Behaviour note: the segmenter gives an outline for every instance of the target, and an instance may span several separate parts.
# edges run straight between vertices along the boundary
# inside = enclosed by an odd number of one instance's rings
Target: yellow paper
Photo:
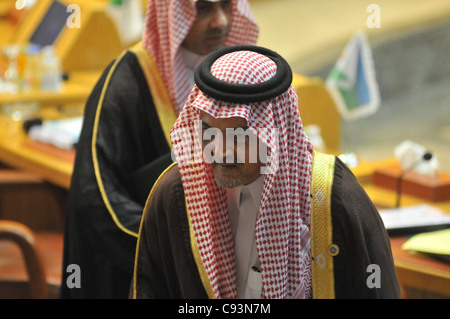
[[[402,249],[407,250],[411,250],[420,252],[436,254],[445,255],[450,255],[450,229],[442,230],[424,233],[416,235],[407,240],[402,246]]]

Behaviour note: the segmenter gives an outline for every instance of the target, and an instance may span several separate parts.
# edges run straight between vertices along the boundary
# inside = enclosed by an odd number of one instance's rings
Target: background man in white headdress
[[[77,150],[77,155],[69,197],[65,235],[63,275],[61,294],[62,298],[127,298],[131,281],[137,236],[145,201],[152,184],[152,179],[157,177],[165,167],[171,147],[169,133],[193,85],[193,69],[208,54],[221,47],[239,44],[253,44],[257,41],[258,29],[246,0],[149,0],[142,42],[126,51],[106,69],[93,91],[86,105],[83,128]],[[81,273],[81,288],[68,288],[66,281],[72,273],[66,271],[69,264],[79,265]],[[145,181],[141,186],[138,181]]]
[[[222,49],[210,55],[197,69],[195,75],[196,83],[170,134],[176,162],[163,173],[151,191],[144,214],[139,235],[132,292],[134,298],[394,298],[401,297],[387,234],[377,211],[349,169],[336,157],[315,152],[303,129],[298,109],[297,94],[291,85],[293,73],[285,60],[275,52],[256,46],[240,46]],[[376,285],[368,284],[369,279],[368,267],[375,264],[381,275]],[[245,138],[245,143],[237,136],[227,141],[228,130],[250,131]],[[252,151],[261,149],[264,144],[267,150],[251,160]],[[253,147],[250,143],[252,134],[258,137],[259,146]],[[239,155],[239,148],[244,148],[246,153]]]

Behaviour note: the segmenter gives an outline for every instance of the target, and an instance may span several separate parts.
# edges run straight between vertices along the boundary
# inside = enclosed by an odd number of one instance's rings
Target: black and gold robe
[[[61,290],[61,298],[127,298],[132,277],[137,237],[145,201],[151,188],[151,176],[135,173],[152,163],[158,168],[149,170],[158,177],[165,166],[157,163],[159,159],[164,158],[163,163],[170,159],[170,144],[169,131],[177,118],[162,80],[152,60],[140,43],[125,52],[106,69],[97,83],[86,104],[83,125],[80,139],[76,149],[76,160],[70,188],[66,220]],[[145,188],[137,187],[133,175],[141,175],[148,179],[149,186]],[[80,270],[79,278],[74,277],[67,267],[72,264],[78,265]],[[73,281],[80,280],[81,287],[68,288],[66,280]]]

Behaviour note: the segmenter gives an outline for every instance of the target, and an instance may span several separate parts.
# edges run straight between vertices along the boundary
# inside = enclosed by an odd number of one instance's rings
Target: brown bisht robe
[[[332,179],[330,204],[331,218],[329,226],[332,230],[329,237],[332,242],[329,253],[312,252],[313,290],[313,298],[400,298],[400,289],[396,275],[388,236],[378,212],[350,170],[337,158],[333,158],[333,165],[330,170]],[[214,297],[208,289],[209,280],[203,273],[199,254],[192,236],[186,208],[183,187],[177,166],[174,164],[163,174],[155,185],[148,200],[140,229],[131,294],[131,298],[203,298]],[[324,239],[312,228],[311,246],[320,245]],[[329,268],[328,274],[324,275],[314,271],[317,266],[319,270]],[[376,270],[379,274],[378,279],[374,279]],[[313,169],[313,186],[316,173]],[[312,214],[318,212],[312,208]],[[312,204],[315,199],[312,193]]]

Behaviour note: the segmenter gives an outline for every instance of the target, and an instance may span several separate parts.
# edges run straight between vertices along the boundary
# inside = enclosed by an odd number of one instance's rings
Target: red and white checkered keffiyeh
[[[181,108],[184,104],[192,88],[188,79],[188,72],[181,54],[179,48],[190,29],[195,19],[196,15],[195,0],[149,0],[145,18],[145,26],[143,34],[143,46],[155,61],[173,104],[178,114]],[[232,0],[232,24],[225,46],[230,46],[244,44],[255,44],[258,37],[258,28],[251,11],[247,0]]]
[[[292,86],[283,94],[269,101],[240,105],[218,101],[203,94],[195,85],[171,133],[172,145],[183,183],[191,223],[201,258],[214,292],[217,298],[236,298],[236,275],[232,235],[228,212],[226,191],[216,184],[211,166],[202,159],[199,123],[199,109],[216,118],[241,117],[246,119],[250,130],[264,142],[277,160],[265,176],[259,217],[256,224],[255,235],[263,282],[262,298],[309,298],[311,293],[310,248],[310,183],[312,159],[312,144],[304,132],[299,114],[297,94]],[[211,73],[217,78],[224,81],[245,84],[260,83],[273,76],[276,71],[276,64],[264,55],[249,51],[238,51],[223,55],[213,63]],[[278,142],[274,135],[275,129],[278,129]]]

